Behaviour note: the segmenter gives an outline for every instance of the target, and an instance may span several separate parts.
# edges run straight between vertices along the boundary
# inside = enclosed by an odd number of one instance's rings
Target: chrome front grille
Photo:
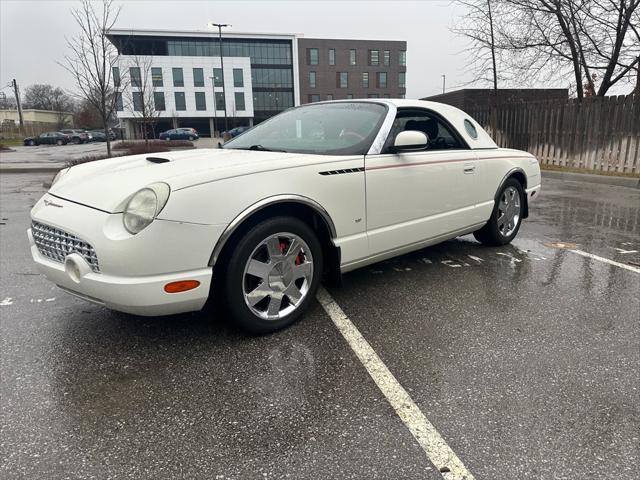
[[[35,244],[42,255],[56,262],[64,263],[66,257],[72,253],[77,253],[83,257],[94,272],[100,272],[98,260],[95,250],[90,244],[77,237],[62,230],[32,220],[31,229]]]

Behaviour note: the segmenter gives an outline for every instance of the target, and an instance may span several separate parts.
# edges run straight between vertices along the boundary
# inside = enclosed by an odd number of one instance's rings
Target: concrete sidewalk
[[[64,163],[55,163],[49,162],[45,163],[41,162],[35,162],[31,163],[0,163],[0,173],[54,173],[68,166]]]
[[[605,175],[592,174],[582,173],[566,172],[551,170],[546,170],[542,169],[542,177],[561,180],[570,181],[593,183],[634,188],[640,188],[640,177],[628,177]]]

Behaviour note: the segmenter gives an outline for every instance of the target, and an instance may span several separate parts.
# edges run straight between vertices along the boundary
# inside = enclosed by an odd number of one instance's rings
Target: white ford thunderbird
[[[539,192],[541,179],[537,159],[525,152],[499,148],[477,122],[456,108],[432,102],[377,99],[317,103],[290,109],[229,141],[221,148],[122,157],[79,165],[59,172],[50,190],[32,208],[32,223],[28,233],[33,258],[42,273],[65,291],[113,309],[143,315],[163,315],[202,309],[212,297],[220,298],[238,324],[249,332],[264,333],[282,328],[299,318],[311,301],[322,278],[338,281],[341,273],[471,232],[484,245],[505,245],[515,237],[528,211],[528,203]]]

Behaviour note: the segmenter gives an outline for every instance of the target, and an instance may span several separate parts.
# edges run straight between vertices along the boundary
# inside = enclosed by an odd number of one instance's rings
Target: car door
[[[424,109],[399,109],[392,128],[381,154],[367,155],[365,160],[366,184],[367,225],[370,253],[375,255],[456,232],[477,221],[474,209],[475,203],[474,184],[480,173],[476,155],[466,144],[460,135],[438,114]],[[428,136],[428,146],[424,150],[407,152],[394,152],[393,141],[398,133],[405,130],[419,130]]]
[[[47,144],[51,143],[50,139],[51,141],[50,133],[47,132],[40,135],[38,141],[39,144]]]

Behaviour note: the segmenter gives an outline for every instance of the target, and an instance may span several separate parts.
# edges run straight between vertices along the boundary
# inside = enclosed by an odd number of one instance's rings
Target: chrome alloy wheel
[[[520,196],[516,188],[509,186],[503,192],[499,202],[497,224],[500,234],[504,237],[510,236],[516,228],[520,219],[521,211],[521,207]]]
[[[245,302],[252,312],[259,317],[266,320],[278,320],[294,311],[302,302],[308,293],[313,277],[313,259],[310,249],[303,239],[297,235],[286,232],[280,232],[272,235],[265,239],[254,249],[245,266],[243,278],[243,293]]]

